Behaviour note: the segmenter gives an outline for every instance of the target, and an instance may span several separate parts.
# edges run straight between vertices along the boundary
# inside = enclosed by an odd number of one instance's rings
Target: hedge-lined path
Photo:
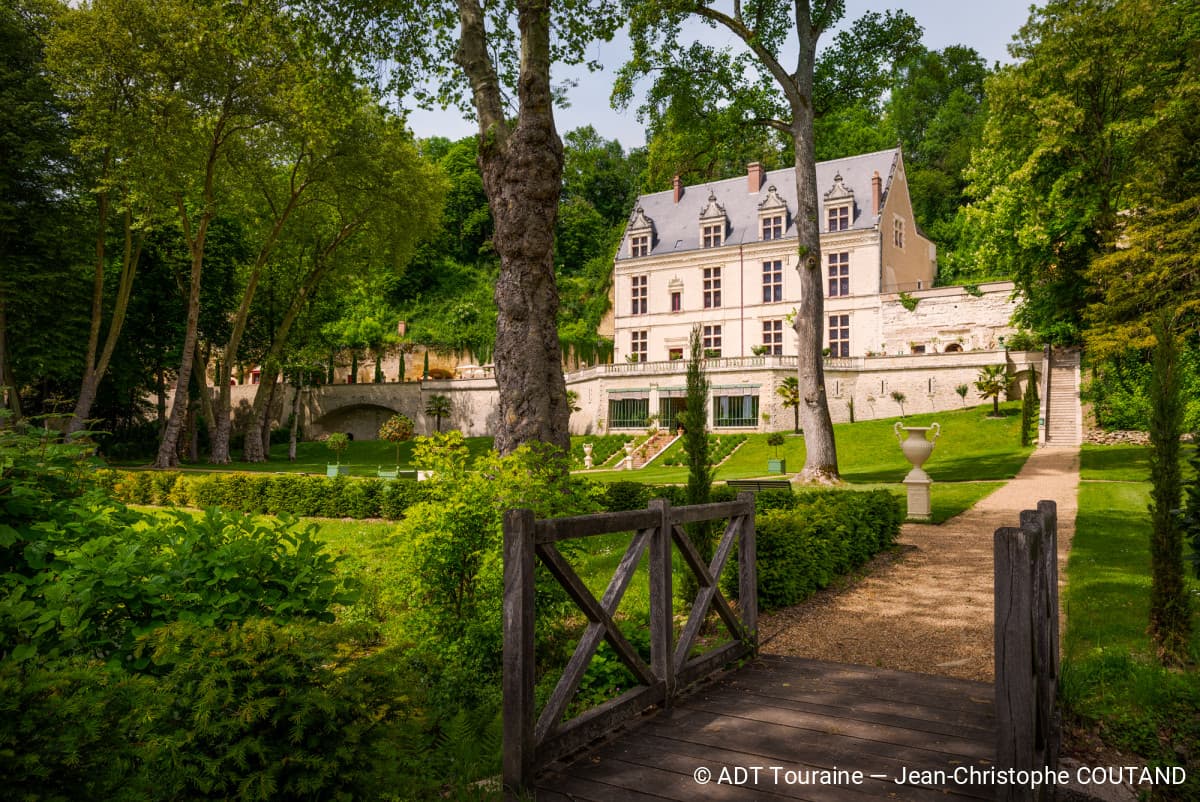
[[[1020,510],[1035,508],[1038,499],[1057,501],[1060,586],[1075,524],[1079,478],[1079,448],[1039,448],[1030,457],[1016,477],[960,515],[940,525],[907,524],[901,529],[899,554],[883,555],[867,569],[870,575],[846,588],[825,590],[800,605],[760,619],[763,652],[990,682],[994,675],[993,618],[993,532],[1001,526],[1016,526]]]

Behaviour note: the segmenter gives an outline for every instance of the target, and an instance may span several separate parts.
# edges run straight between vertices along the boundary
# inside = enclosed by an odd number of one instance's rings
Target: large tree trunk
[[[481,128],[479,159],[484,186],[495,223],[494,244],[502,262],[494,293],[498,313],[494,362],[499,395],[499,418],[494,445],[504,455],[531,441],[547,442],[565,451],[569,448],[568,409],[556,320],[559,301],[554,274],[553,245],[563,165],[563,148],[554,124],[550,78],[550,5],[548,0],[523,0],[517,4],[521,39],[521,61],[518,88],[519,112],[515,129],[506,122],[497,79],[489,57],[483,12],[477,0],[458,0],[462,27],[458,59],[470,79]]]
[[[202,215],[195,237],[187,236],[187,218],[181,202],[180,208],[191,255],[191,265],[185,336],[182,352],[181,363],[177,378],[170,412],[154,466],[160,468],[173,468],[179,465],[178,446],[182,432],[184,415],[188,402],[188,386],[192,373],[198,335],[198,321],[200,306],[200,292],[205,238],[210,220],[210,214]]]
[[[801,52],[799,60],[800,69],[793,75],[794,85],[788,95],[793,116],[791,132],[795,151],[795,175],[797,195],[796,221],[798,233],[800,300],[794,324],[799,344],[798,351],[799,411],[806,449],[805,465],[798,477],[805,482],[831,483],[839,479],[835,440],[827,400],[823,368],[824,286],[820,245],[820,209],[815,164],[813,89],[813,69],[818,32],[805,20],[800,20],[797,25]],[[809,16],[808,3],[803,3],[804,16]]]
[[[106,372],[122,329],[145,236],[139,233],[135,246],[134,242],[132,214],[128,209],[123,213],[124,243],[120,279],[108,331],[98,358],[99,336],[102,325],[108,200],[107,193],[100,193],[99,221],[96,239],[92,311],[84,373],[78,398],[71,418],[67,424],[67,434],[73,434],[85,428],[100,383]]]
[[[305,371],[301,370],[296,372],[296,384],[294,388],[292,403],[292,415],[289,436],[288,458],[290,462],[295,462],[297,454],[297,445],[299,429],[299,420],[301,409],[301,395],[304,384]]]

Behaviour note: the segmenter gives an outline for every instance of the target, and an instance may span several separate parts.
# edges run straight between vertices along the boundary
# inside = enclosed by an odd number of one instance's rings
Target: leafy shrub
[[[793,605],[830,583],[834,578],[863,564],[880,551],[889,547],[898,535],[903,514],[900,501],[888,491],[815,491],[794,495],[790,509],[779,495],[757,494],[766,510],[756,515],[757,573],[760,608],[766,610]],[[737,595],[737,571],[727,571],[722,578],[723,589],[731,596]]]
[[[748,440],[748,434],[708,434],[709,445],[708,454],[710,465],[717,465],[725,459],[735,450]],[[680,444],[676,443],[659,459],[662,465],[670,467],[686,466],[686,455]]]
[[[152,667],[151,673],[137,675],[92,664],[65,661],[43,666],[0,663],[0,766],[8,795],[33,800],[90,799],[133,800],[170,799],[240,799],[244,800],[363,799],[398,793],[409,799],[421,790],[408,778],[422,774],[423,750],[402,748],[405,743],[421,743],[421,732],[404,719],[414,680],[395,670],[397,661],[386,653],[362,658],[347,647],[356,635],[340,626],[282,625],[252,619],[222,630],[181,622],[158,629],[140,641],[138,658]]]
[[[203,507],[217,507],[241,512],[316,517],[401,519],[410,505],[427,497],[422,484],[412,480],[381,481],[376,479],[341,477],[331,478],[298,474],[258,474],[229,472],[190,476],[172,472],[136,471],[101,471],[100,482],[116,498],[124,503]]]
[[[138,635],[171,621],[190,620],[205,626],[223,626],[252,617],[332,621],[332,605],[353,602],[354,592],[335,577],[335,561],[314,536],[315,526],[300,527],[290,518],[267,522],[214,508],[197,517],[179,511],[166,516],[143,516],[112,502],[88,500],[74,506],[75,521],[70,524],[44,523],[27,549],[30,569],[21,576],[8,575],[0,603],[0,627],[13,657],[88,655],[113,660],[129,660]]]

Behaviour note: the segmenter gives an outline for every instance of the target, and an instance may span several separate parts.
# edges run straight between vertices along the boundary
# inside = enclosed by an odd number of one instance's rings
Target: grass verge
[[[1151,583],[1149,549],[1149,483],[1119,480],[1139,470],[1130,447],[1121,446],[1084,450],[1084,474],[1094,481],[1081,482],[1075,534],[1066,574],[1067,583],[1063,599],[1067,620],[1060,691],[1064,707],[1075,722],[1098,733],[1106,744],[1141,755],[1150,765],[1185,765],[1189,770],[1186,786],[1156,790],[1155,799],[1200,800],[1200,674],[1195,670],[1171,670],[1160,666],[1147,630]],[[1200,658],[1200,631],[1193,630],[1192,659]],[[1193,596],[1200,591],[1200,581],[1187,579]]]

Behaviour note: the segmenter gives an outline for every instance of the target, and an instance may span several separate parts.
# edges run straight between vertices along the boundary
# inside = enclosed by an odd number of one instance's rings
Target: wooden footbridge
[[[511,797],[553,801],[772,800],[1038,800],[1051,798],[1054,789],[1023,773],[1057,764],[1058,724],[1055,713],[1058,643],[1056,516],[1053,501],[1020,514],[1021,527],[996,530],[996,684],[803,659],[757,655],[754,495],[743,492],[735,502],[675,508],[658,499],[646,510],[538,521],[527,511],[510,511],[505,519],[505,704],[504,783]],[[538,712],[534,703],[534,561],[541,560],[584,613],[590,622],[552,695]],[[620,531],[635,533],[602,599],[594,598],[554,545],[564,540]],[[600,640],[606,640],[640,683],[619,697],[566,721],[565,714]],[[649,552],[651,659],[647,664],[616,627],[613,616],[641,558]],[[672,544],[696,579],[700,590],[686,623],[676,638],[672,613]],[[711,563],[703,561],[683,528],[691,522],[727,520]],[[725,643],[698,655],[695,644],[711,608],[730,635]],[[723,596],[717,581],[737,543],[739,600],[736,608]]]

